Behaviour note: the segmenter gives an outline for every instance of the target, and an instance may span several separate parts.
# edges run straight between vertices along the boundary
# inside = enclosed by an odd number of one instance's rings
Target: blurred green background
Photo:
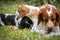
[[[46,0],[0,0],[0,13],[10,13],[14,14],[18,7],[18,5],[22,4],[26,4],[30,5],[39,6],[40,8],[40,6],[48,3],[53,5],[57,7],[59,10],[60,6],[60,1],[58,0],[48,0],[50,1]]]

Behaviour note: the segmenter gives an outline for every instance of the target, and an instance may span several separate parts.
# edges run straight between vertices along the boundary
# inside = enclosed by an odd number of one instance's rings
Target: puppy
[[[33,23],[31,19],[29,17],[25,16],[24,16],[21,21],[19,25],[20,27],[18,28],[22,29],[27,28],[31,28],[31,27]]]
[[[0,14],[0,25],[5,26],[6,25],[10,25],[8,24],[12,25],[15,25],[15,15],[9,14]]]
[[[16,10],[16,15],[15,19],[18,18],[20,18],[20,21],[24,16],[28,16],[33,22],[33,26],[31,30],[32,33],[34,31],[39,32],[38,28],[37,30],[38,26],[38,17],[40,8],[38,7],[33,6],[29,5],[20,5],[18,8],[17,12]],[[18,26],[18,22],[19,21],[15,20],[16,22],[17,27]]]
[[[6,17],[7,23],[7,24],[14,25],[15,25],[15,15],[9,15]]]
[[[39,31],[41,32],[39,33],[43,34],[46,33],[44,34],[48,34],[48,36],[60,35],[60,28],[59,27],[60,23],[59,25],[60,16],[60,12],[55,6],[48,4],[42,6],[41,5],[39,14],[38,19],[38,23],[40,27],[40,29]],[[40,31],[41,30],[42,28],[42,31]],[[46,31],[46,32],[45,33],[45,31]]]
[[[8,15],[2,14],[0,14],[0,25],[4,26],[4,25],[8,24],[5,22],[7,22],[6,17]]]

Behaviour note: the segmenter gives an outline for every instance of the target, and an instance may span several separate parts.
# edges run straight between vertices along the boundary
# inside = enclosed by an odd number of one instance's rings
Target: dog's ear
[[[56,20],[60,25],[60,11],[58,10],[56,10]]]
[[[42,14],[43,16],[43,12],[44,11],[40,10],[38,16],[38,26],[39,24],[43,19]]]

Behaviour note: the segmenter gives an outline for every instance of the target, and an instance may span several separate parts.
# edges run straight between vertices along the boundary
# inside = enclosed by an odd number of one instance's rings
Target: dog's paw
[[[10,26],[11,29],[14,30],[18,29],[18,27],[14,26]]]

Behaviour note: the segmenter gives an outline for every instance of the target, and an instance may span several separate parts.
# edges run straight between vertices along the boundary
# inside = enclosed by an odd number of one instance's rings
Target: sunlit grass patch
[[[19,29],[13,30],[8,26],[4,26],[0,27],[0,40],[60,40],[60,36],[56,36],[48,38],[49,37],[42,36],[38,33],[34,32],[31,32],[30,29],[21,29],[23,30]]]
[[[39,4],[40,7],[40,5],[41,4],[37,3],[30,4],[29,2],[23,2],[25,1],[19,2],[12,1],[14,2],[10,1],[4,2],[5,1],[0,1],[0,13],[8,13],[15,14],[16,10],[17,10],[19,5],[22,4],[26,4],[30,5],[39,6],[36,4]]]
[[[30,39],[32,40],[40,38],[37,36],[39,36],[38,33],[33,32],[33,33],[29,31],[31,30],[28,29],[19,30],[21,29],[14,30],[11,30],[8,26],[6,27],[1,27],[0,30],[0,39],[5,40],[29,40],[27,39],[31,40]]]
[[[2,2],[0,5],[0,13],[8,13],[12,14],[10,13],[15,14],[15,12],[18,8],[18,5],[17,4],[13,2],[12,4]]]

